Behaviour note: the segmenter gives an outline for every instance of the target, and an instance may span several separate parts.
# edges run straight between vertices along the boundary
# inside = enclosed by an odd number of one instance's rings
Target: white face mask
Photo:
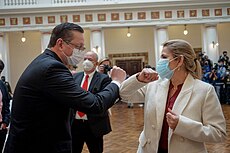
[[[83,62],[83,68],[85,71],[89,71],[93,69],[94,65],[93,62],[87,59]]]
[[[71,56],[67,56],[64,52],[62,53],[66,56],[68,64],[72,66],[76,66],[77,64],[81,62],[81,61],[84,57],[85,52],[78,49],[73,49],[73,52]]]

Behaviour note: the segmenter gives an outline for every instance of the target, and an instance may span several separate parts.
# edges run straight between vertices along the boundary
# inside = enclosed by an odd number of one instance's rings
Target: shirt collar
[[[95,72],[96,72],[96,68],[92,73],[88,74],[90,79],[91,78],[92,78]],[[87,75],[84,71],[84,77]]]

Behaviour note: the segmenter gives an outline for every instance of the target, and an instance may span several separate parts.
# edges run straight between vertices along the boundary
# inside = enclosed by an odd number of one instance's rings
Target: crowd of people
[[[111,131],[111,127],[108,114],[108,110],[116,103],[118,99],[130,99],[134,94],[140,96],[145,103],[144,116],[144,128],[140,135],[139,142],[138,153],[185,153],[183,152],[191,153],[196,152],[207,153],[205,142],[212,142],[216,143],[223,142],[226,138],[226,122],[216,93],[213,86],[200,80],[202,73],[201,65],[204,71],[209,72],[206,63],[211,64],[212,62],[206,57],[199,62],[194,51],[189,43],[183,40],[169,40],[164,43],[160,59],[157,63],[156,68],[147,66],[142,71],[127,78],[126,72],[122,69],[116,66],[111,67],[111,62],[107,59],[103,60],[98,63],[98,57],[96,53],[92,52],[84,53],[84,30],[79,25],[67,22],[58,25],[53,29],[48,47],[45,51],[33,60],[24,71],[18,81],[14,93],[12,106],[11,121],[7,139],[3,153],[80,153],[85,142],[91,153],[103,153],[103,136]],[[5,85],[3,90],[0,85],[0,102],[4,107],[9,104],[10,94]],[[83,72],[71,72],[68,66],[76,66],[83,59]],[[3,129],[9,125],[9,121],[4,123],[3,112],[0,116]],[[222,55],[219,61],[223,61]],[[4,102],[6,97],[8,102]],[[211,65],[210,68],[216,68]]]
[[[218,62],[219,63],[212,63],[214,62],[210,59],[209,59],[207,55],[200,54],[200,61],[202,68],[203,73],[202,78],[202,80],[213,85],[214,86],[217,93],[219,99],[221,103],[223,103],[230,104],[230,62],[229,58],[227,54],[227,51],[223,51],[222,55],[219,57]]]

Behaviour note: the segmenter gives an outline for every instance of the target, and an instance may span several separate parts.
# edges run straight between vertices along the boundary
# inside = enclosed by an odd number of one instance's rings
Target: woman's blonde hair
[[[178,39],[174,39],[176,40],[170,40],[163,43],[163,47],[167,47],[173,54],[174,57],[178,57],[182,55],[184,58],[184,66],[185,68],[194,78],[201,79],[202,73],[202,71],[200,63],[196,56],[196,55],[192,47],[187,41]]]

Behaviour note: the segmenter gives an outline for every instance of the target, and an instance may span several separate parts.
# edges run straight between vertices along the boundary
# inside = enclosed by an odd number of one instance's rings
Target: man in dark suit
[[[8,91],[4,83],[0,79],[0,151],[1,153],[4,145],[4,144],[7,132],[7,128],[9,124],[10,120],[10,97],[8,93]],[[0,60],[0,75],[4,68],[4,64],[2,60]]]
[[[70,119],[71,113],[70,109],[73,108],[86,113],[102,113],[112,106],[119,95],[119,85],[125,78],[125,71],[117,67],[113,68],[111,77],[113,81],[100,92],[95,95],[82,89],[78,84],[74,82],[72,75],[66,65],[75,65],[82,59],[81,54],[84,49],[84,42],[83,29],[79,26],[69,22],[58,25],[53,29],[48,47],[44,52],[32,61],[22,74],[16,86],[13,98],[12,109],[12,119],[8,137],[5,146],[4,153],[72,153],[72,147],[71,132]]]
[[[103,135],[107,134],[111,131],[111,127],[108,112],[107,110],[105,113],[99,114],[82,114],[82,115],[76,110],[74,110],[73,115],[73,122],[71,131],[72,133],[72,141],[73,153],[81,153],[83,148],[84,142],[86,142],[88,148],[90,153],[102,153],[103,151]],[[84,71],[82,72],[77,73],[73,76],[76,83],[77,83],[83,87],[84,81],[87,75],[89,76],[88,79],[88,85],[86,89],[84,90],[87,90],[95,94],[99,92],[105,88],[111,81],[111,80],[108,75],[102,74],[96,71],[96,68],[98,64],[98,55],[94,52],[87,52],[84,57],[83,67]]]

